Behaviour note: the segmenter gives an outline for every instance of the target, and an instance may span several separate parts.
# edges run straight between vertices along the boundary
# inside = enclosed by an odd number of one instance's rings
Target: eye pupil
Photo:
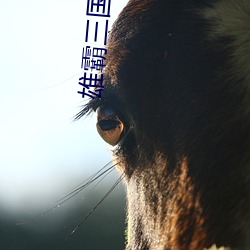
[[[102,120],[98,122],[98,124],[103,131],[108,131],[114,129],[119,125],[120,125],[120,122],[116,120]]]
[[[106,105],[101,105],[103,106],[98,107],[96,111],[97,111],[97,125],[96,123],[97,130],[102,139],[109,144],[113,146],[114,146],[119,142],[121,138],[124,133],[124,125],[122,121],[120,120],[119,116],[111,107]]]

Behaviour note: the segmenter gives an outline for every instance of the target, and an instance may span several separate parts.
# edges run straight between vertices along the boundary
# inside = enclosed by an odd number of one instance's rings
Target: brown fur
[[[107,103],[116,110],[125,125],[125,134],[114,151],[114,156],[120,163],[119,170],[126,173],[129,224],[127,250],[180,250],[209,248],[214,245],[240,249],[250,249],[249,230],[250,226],[249,131],[250,119],[248,114],[249,108],[247,100],[250,83],[246,81],[250,73],[245,70],[250,64],[249,57],[250,51],[244,51],[249,55],[239,61],[249,65],[240,71],[236,58],[235,39],[250,44],[250,38],[244,34],[243,40],[238,37],[249,31],[242,29],[237,32],[222,32],[220,28],[213,32],[218,25],[215,21],[217,14],[223,28],[223,8],[227,3],[223,0],[206,1],[188,0],[131,0],[119,16],[113,27],[109,37],[107,48],[108,52],[104,87],[101,100],[94,100],[88,104],[83,113]],[[249,18],[250,8],[249,4],[243,4],[241,11],[232,13],[231,17],[237,19],[237,13],[244,13],[244,18],[240,24]],[[245,2],[245,0],[235,0],[235,4]],[[219,11],[211,11],[219,7]]]

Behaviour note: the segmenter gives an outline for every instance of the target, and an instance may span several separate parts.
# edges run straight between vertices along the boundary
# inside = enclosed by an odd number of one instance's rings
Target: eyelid
[[[99,107],[103,105],[104,105],[104,103],[102,99],[96,98],[97,99],[93,99],[90,104],[91,107],[94,112],[96,112],[96,111],[98,108]]]
[[[113,110],[119,117],[123,117],[122,112],[120,112],[120,111],[117,107],[117,105],[113,104],[114,103],[108,101],[104,99],[99,99],[99,98],[95,100],[94,100],[91,106],[94,111],[95,112],[96,112],[98,108],[102,106],[107,108],[107,109],[109,108]]]

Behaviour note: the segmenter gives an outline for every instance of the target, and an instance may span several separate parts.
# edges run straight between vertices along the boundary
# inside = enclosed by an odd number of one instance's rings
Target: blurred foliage
[[[55,250],[60,244],[70,233],[83,217],[85,217],[97,203],[105,194],[106,187],[91,190],[88,200],[82,196],[74,197],[62,206],[47,214],[26,224],[20,225],[15,225],[22,215],[18,214],[14,217],[9,215],[7,211],[1,212],[0,231],[0,249],[5,250]],[[66,242],[60,249],[65,250],[120,250],[124,250],[125,212],[125,197],[123,188],[120,184],[113,192],[94,212],[81,226]]]

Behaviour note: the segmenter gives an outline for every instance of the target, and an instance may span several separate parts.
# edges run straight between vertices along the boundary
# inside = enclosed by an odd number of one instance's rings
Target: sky
[[[15,0],[0,0],[0,28],[1,32],[0,47],[0,112],[1,116],[0,135],[0,208],[17,209],[25,209],[33,202],[37,202],[38,198],[53,199],[56,195],[66,192],[82,180],[96,171],[112,159],[108,147],[102,140],[96,132],[94,116],[89,118],[74,122],[73,117],[79,111],[81,106],[87,99],[76,92],[81,90],[78,80],[82,73],[81,64],[82,48],[87,45],[84,41],[87,16],[86,12],[87,0],[78,1],[50,0],[37,1],[25,0],[21,1]],[[111,0],[111,16],[109,20],[109,31],[112,23],[128,0]]]

